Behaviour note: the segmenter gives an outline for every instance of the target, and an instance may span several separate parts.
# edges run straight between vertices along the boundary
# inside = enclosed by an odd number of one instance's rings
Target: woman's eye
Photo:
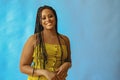
[[[49,15],[45,17],[40,18],[43,20],[45,20],[47,18],[52,18],[53,16],[54,15]]]
[[[52,18],[53,16],[54,15],[49,15],[49,18]]]
[[[42,20],[45,20],[47,18],[43,17]]]

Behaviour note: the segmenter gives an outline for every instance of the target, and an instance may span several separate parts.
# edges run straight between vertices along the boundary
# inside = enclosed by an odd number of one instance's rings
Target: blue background
[[[69,71],[68,75],[67,80],[120,80],[120,0],[0,0],[0,80],[26,80],[27,76],[27,75],[21,73],[19,69],[19,63],[22,50],[24,44],[30,35],[32,35],[34,31],[35,20],[36,18],[36,13],[39,6],[47,5],[51,6],[56,10],[58,17],[58,28],[60,33],[67,35],[70,39],[71,43],[72,61],[72,67]]]

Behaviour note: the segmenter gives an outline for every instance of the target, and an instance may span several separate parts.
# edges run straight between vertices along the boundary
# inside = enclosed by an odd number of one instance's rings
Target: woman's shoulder
[[[61,38],[62,38],[67,42],[69,42],[69,37],[65,36],[67,35],[59,34]]]
[[[36,38],[37,34],[33,34],[29,36],[28,40],[32,41],[35,40],[36,40]]]
[[[35,44],[37,40],[37,37],[38,33],[34,34],[33,34],[30,36],[29,37],[27,41],[28,43],[32,43]]]
[[[62,34],[60,34],[61,37],[66,40],[70,40],[69,39],[66,35]]]
[[[36,33],[32,35],[29,37],[29,38],[33,40],[36,40],[40,34],[41,33]]]

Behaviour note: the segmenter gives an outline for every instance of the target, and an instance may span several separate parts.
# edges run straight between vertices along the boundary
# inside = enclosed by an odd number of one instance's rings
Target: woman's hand
[[[67,62],[64,63],[56,70],[58,78],[61,80],[64,80],[66,78],[68,70],[71,65],[71,63]]]
[[[45,70],[44,72],[44,76],[49,80],[60,80],[57,75],[56,73]]]

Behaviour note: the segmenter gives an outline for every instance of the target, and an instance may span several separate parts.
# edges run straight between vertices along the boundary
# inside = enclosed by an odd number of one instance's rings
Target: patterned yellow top
[[[47,63],[44,65],[46,66],[45,69],[50,71],[54,71],[53,72],[58,68],[60,67],[61,63],[61,50],[60,45],[55,44],[51,44],[45,43],[46,50],[47,54]],[[34,49],[33,57],[33,61],[35,64],[31,67],[34,67],[36,69],[42,69],[43,67],[43,60],[41,55],[40,54],[40,48],[38,44]],[[62,45],[63,52],[62,63],[64,62],[64,61],[67,57],[67,50],[66,45]],[[38,78],[39,77],[29,76],[28,75],[28,80],[38,80]],[[40,76],[40,79],[39,80],[47,80],[44,76]],[[38,52],[36,51],[39,51],[39,54],[37,54]],[[39,56],[41,57],[38,57]]]

